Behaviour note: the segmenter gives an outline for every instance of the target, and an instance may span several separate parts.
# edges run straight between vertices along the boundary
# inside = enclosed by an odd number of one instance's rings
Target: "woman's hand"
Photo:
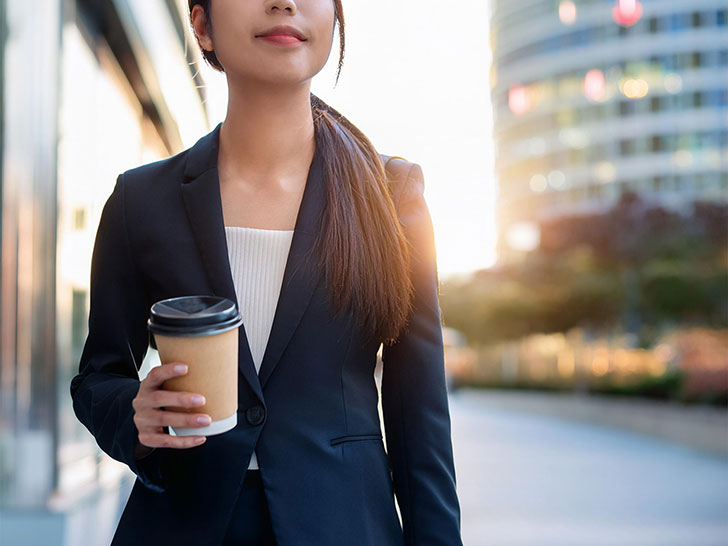
[[[173,436],[163,432],[163,426],[184,427],[198,427],[210,425],[210,416],[202,413],[187,413],[175,411],[165,411],[159,408],[168,406],[183,407],[194,407],[206,404],[204,397],[196,393],[168,391],[161,388],[162,384],[168,379],[187,373],[188,369],[185,364],[174,362],[153,367],[141,383],[138,393],[132,402],[135,412],[133,419],[138,431],[138,438],[141,445],[148,448],[167,447],[181,449],[193,447],[202,444],[206,440],[206,436]],[[205,419],[204,422],[197,419]]]

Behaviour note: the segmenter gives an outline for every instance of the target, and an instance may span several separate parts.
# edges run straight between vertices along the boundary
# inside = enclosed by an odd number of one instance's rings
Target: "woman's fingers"
[[[144,399],[144,404],[150,404],[146,407],[150,409],[154,409],[162,407],[166,408],[171,407],[192,408],[201,406],[205,404],[204,396],[197,393],[170,391],[159,389],[148,394]]]
[[[203,413],[189,413],[178,411],[166,411],[160,408],[172,407],[191,408],[202,406],[206,402],[203,396],[196,393],[171,391],[160,388],[166,380],[187,373],[187,365],[177,362],[172,362],[152,368],[140,385],[139,391],[132,402],[135,411],[133,419],[137,429],[140,443],[150,448],[167,447],[182,449],[199,445],[206,440],[205,436],[173,436],[164,432],[163,427],[187,428],[200,427],[210,424],[210,416]]]
[[[205,397],[197,393],[172,391],[168,391],[161,388],[162,384],[168,379],[187,373],[186,371],[175,371],[174,367],[181,363],[168,363],[152,368],[140,385],[139,391],[132,404],[137,412],[143,411],[148,408],[155,408],[172,406],[179,407],[192,407],[204,405],[206,402]]]
[[[142,382],[141,388],[152,390],[159,388],[168,379],[169,379],[186,374],[188,369],[186,364],[178,362],[172,362],[153,367]]]
[[[171,426],[177,428],[189,428],[206,426],[210,424],[210,416],[203,413],[189,413],[170,411],[156,410],[152,409],[135,415],[135,422],[139,431],[143,429],[156,428],[166,426]],[[198,419],[203,419],[203,421],[198,421]]]
[[[206,436],[172,436],[163,432],[162,427],[156,428],[153,427],[149,428],[145,428],[139,434],[139,441],[144,445],[156,448],[162,447],[180,449],[184,449],[197,446],[206,441]]]

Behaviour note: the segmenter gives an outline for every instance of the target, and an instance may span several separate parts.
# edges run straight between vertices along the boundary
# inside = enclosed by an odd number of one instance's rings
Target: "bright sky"
[[[487,0],[467,0],[454,5],[435,0],[368,0],[364,2],[343,0],[347,44],[339,84],[334,88],[338,51],[338,28],[327,67],[312,80],[312,92],[341,112],[368,136],[380,153],[401,156],[422,166],[426,185],[425,195],[435,226],[439,273],[442,279],[493,265],[495,239],[494,170],[488,73],[489,61]],[[227,98],[225,77],[202,66],[211,94],[208,104],[213,122],[224,119]]]

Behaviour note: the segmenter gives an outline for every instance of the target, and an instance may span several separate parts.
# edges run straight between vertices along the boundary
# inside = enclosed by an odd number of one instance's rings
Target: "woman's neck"
[[[245,180],[248,185],[264,184],[269,180],[283,179],[309,165],[312,159],[315,146],[313,120],[310,101],[310,85],[284,88],[255,87],[248,85],[241,87],[231,86],[226,117],[220,130],[220,148],[218,154],[218,168],[225,172],[227,180]]]

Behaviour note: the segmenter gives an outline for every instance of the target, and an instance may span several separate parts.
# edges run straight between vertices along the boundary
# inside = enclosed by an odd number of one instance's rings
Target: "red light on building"
[[[599,101],[604,97],[605,91],[605,79],[601,70],[597,69],[592,69],[587,72],[584,79],[584,93],[587,98],[594,101]]]
[[[523,114],[529,110],[530,106],[530,102],[526,88],[522,85],[514,85],[509,90],[508,102],[510,110],[515,114],[519,115]]]
[[[621,26],[627,27],[633,25],[641,18],[643,11],[641,4],[638,0],[617,0],[617,4],[613,8],[613,20]]]

